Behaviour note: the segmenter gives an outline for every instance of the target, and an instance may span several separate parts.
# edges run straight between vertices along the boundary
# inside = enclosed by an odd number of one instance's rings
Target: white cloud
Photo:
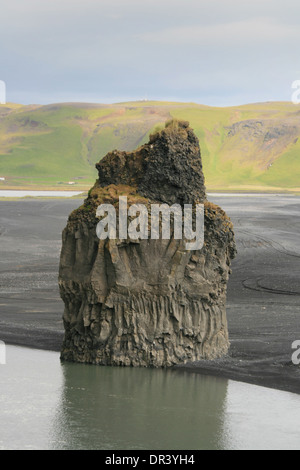
[[[151,43],[170,45],[217,45],[222,47],[230,45],[239,46],[246,43],[255,44],[264,42],[279,43],[283,41],[300,39],[300,31],[299,27],[281,24],[269,19],[259,18],[250,20],[207,25],[188,26],[167,29],[155,32],[146,33],[139,35],[139,39]]]
[[[6,0],[1,3],[0,54],[0,79],[6,80],[11,100],[33,102],[49,100],[90,99],[97,100],[148,95],[157,98],[171,95],[173,100],[208,101],[213,95],[218,99],[229,100],[233,96],[244,96],[247,101],[270,97],[270,82],[272,86],[272,94],[279,99],[290,91],[290,83],[300,77],[296,71],[300,69],[298,47],[300,36],[300,0],[78,0]]]

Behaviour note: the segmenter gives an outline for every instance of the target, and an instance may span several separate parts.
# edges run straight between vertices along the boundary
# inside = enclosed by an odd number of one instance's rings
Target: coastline
[[[228,290],[227,314],[231,346],[228,356],[214,361],[204,361],[172,367],[175,372],[186,372],[210,375],[300,394],[300,367],[292,365],[292,342],[300,338],[300,316],[298,279],[300,254],[298,243],[300,216],[300,199],[291,195],[265,195],[262,202],[261,196],[255,195],[240,198],[235,195],[214,194],[210,199],[224,208],[233,221],[238,245],[238,255],[233,264]],[[57,274],[61,241],[61,233],[70,212],[80,204],[78,199],[67,198],[63,200],[38,200],[28,198],[16,201],[1,201],[0,208],[1,221],[0,234],[3,253],[0,265],[1,284],[0,295],[0,339],[8,344],[59,352],[64,334],[62,321],[63,305],[60,299],[57,283]]]

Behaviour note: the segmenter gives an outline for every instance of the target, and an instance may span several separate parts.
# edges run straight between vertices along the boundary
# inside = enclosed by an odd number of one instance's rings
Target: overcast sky
[[[143,99],[186,101],[222,106],[264,101],[291,100],[292,82],[300,79],[300,0],[18,0],[0,0],[0,80],[6,81],[7,101],[23,103],[47,103],[71,101],[101,102],[105,103]]]

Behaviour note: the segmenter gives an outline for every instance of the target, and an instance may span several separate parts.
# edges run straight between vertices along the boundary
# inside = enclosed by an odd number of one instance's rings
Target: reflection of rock
[[[196,374],[171,373],[167,370],[146,370],[139,368],[107,367],[87,367],[81,364],[72,364],[64,363],[62,369],[64,377],[60,401],[57,405],[51,433],[52,441],[52,448],[59,450],[83,450],[144,449],[191,449],[200,448],[219,449],[230,433],[224,435],[224,414],[228,389],[228,382],[215,377],[203,376]]]
[[[222,210],[206,201],[204,181],[198,140],[186,122],[172,122],[161,132],[150,138],[150,142],[133,153],[111,152],[97,166],[99,178],[82,207],[72,213],[63,234],[59,281],[61,296],[65,304],[64,320],[65,335],[61,356],[65,360],[109,365],[148,366],[158,367],[207,358],[215,358],[226,354],[229,345],[226,316],[226,290],[231,260],[235,254],[235,244],[231,222]],[[103,203],[113,204],[118,209],[119,195],[128,197],[128,204],[139,203],[192,203],[203,202],[205,206],[205,244],[201,251],[186,251],[182,240],[109,240],[99,241],[96,235],[96,208]]]

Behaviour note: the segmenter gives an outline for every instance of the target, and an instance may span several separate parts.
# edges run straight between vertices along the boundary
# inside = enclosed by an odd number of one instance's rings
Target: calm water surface
[[[6,355],[6,365],[0,365],[0,449],[99,449],[118,450],[133,449],[162,450],[237,449],[299,449],[300,396],[217,378],[173,371],[104,367],[70,364],[61,364],[57,353],[7,346]]]

